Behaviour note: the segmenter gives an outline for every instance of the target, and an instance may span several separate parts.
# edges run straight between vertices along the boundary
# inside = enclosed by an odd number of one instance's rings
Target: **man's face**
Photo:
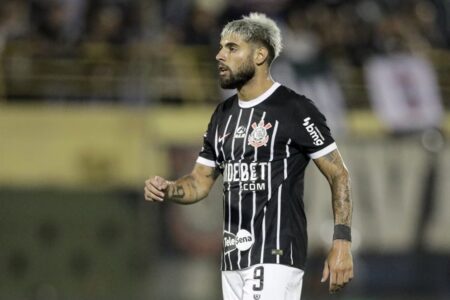
[[[237,34],[231,34],[223,37],[220,42],[220,49],[215,59],[218,61],[219,78],[221,87],[225,89],[232,89],[239,88],[246,84],[255,74],[255,65],[253,59],[254,50],[253,50],[251,45],[243,40]]]

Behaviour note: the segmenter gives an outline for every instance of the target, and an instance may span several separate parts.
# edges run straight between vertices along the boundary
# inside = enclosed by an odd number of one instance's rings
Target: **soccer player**
[[[219,174],[223,174],[223,248],[221,260],[223,296],[225,300],[300,300],[307,248],[307,231],[303,200],[304,178],[305,169],[311,159],[327,179],[331,188],[332,196],[331,200],[335,223],[332,245],[324,265],[322,283],[329,279],[329,291],[334,294],[353,278],[353,263],[351,251],[351,223],[352,209],[349,174],[328,128],[324,117],[310,100],[273,80],[270,74],[271,63],[279,54],[282,48],[280,31],[275,22],[263,14],[252,13],[240,19],[230,22],[223,28],[217,60],[221,87],[227,89],[237,89],[237,94],[220,103],[213,114],[204,137],[203,146],[191,173],[172,182],[156,175],[145,181],[145,198],[150,201],[171,201],[182,204],[192,204],[206,197]]]

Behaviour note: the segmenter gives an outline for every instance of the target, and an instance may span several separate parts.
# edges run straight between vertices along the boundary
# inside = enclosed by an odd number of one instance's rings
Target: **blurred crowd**
[[[240,1],[218,0],[146,0],[3,0],[0,9],[0,40],[3,44],[9,41],[25,39],[35,41],[39,46],[36,50],[39,55],[73,55],[83,42],[101,42],[114,45],[125,45],[138,41],[148,41],[157,43],[162,46],[172,43],[187,45],[205,45],[216,47],[220,28],[227,22],[251,11],[262,11],[274,18],[288,30],[298,38],[308,38],[308,44],[314,43],[326,57],[347,57],[352,63],[359,64],[369,54],[375,51],[388,51],[401,47],[430,47],[448,48],[450,44],[450,4],[444,0],[324,0],[320,1],[304,0],[300,1],[286,0],[244,0]],[[308,46],[297,45],[299,50],[304,52],[308,50]]]
[[[273,0],[151,0],[3,0],[0,9],[0,97],[12,102],[33,99],[61,102],[81,101],[96,102],[121,102],[144,105],[154,103],[193,100],[217,102],[225,95],[217,86],[214,58],[222,25],[251,11],[263,12],[276,20],[282,28],[285,50],[273,67],[275,79],[293,86],[300,92],[314,99],[330,118],[330,122],[337,131],[343,130],[346,107],[366,106],[369,101],[361,101],[365,94],[384,122],[401,130],[413,130],[417,127],[434,126],[439,123],[447,96],[443,96],[439,86],[447,83],[446,78],[437,77],[436,67],[446,70],[450,40],[450,2],[443,0],[332,0],[315,1]],[[405,123],[419,119],[422,123],[405,128]],[[430,52],[439,60],[430,60]],[[353,87],[363,86],[364,93]]]

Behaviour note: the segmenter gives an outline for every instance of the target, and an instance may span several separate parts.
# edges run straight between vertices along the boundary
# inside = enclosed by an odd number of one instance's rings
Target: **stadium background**
[[[206,300],[220,299],[219,255],[221,240],[221,222],[220,181],[206,200],[193,206],[157,205],[143,202],[143,180],[155,173],[172,179],[189,171],[201,145],[202,135],[214,106],[228,94],[218,87],[214,58],[221,26],[232,19],[254,10],[267,13],[281,23],[287,49],[274,66],[274,78],[305,90],[327,113],[353,179],[355,280],[340,294],[330,297],[320,279],[323,261],[331,240],[332,219],[327,183],[313,167],[309,168],[306,183],[306,207],[309,220],[310,248],[302,299],[450,299],[450,151],[445,142],[450,133],[450,2],[445,0],[347,1],[227,0],[159,0],[2,0],[0,8],[0,300],[105,299]],[[369,76],[372,58],[384,59],[397,57],[421,58],[427,67],[417,70],[418,81],[393,81],[387,88]],[[389,95],[399,89],[427,107],[436,106],[425,125],[419,108],[416,117],[402,118],[404,110],[378,103],[375,91],[384,90]],[[387,120],[384,110],[394,109]]]

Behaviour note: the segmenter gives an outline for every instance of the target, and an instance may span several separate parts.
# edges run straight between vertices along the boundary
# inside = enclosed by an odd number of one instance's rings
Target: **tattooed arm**
[[[352,212],[352,204],[350,196],[350,177],[347,169],[338,150],[336,149],[328,154],[319,158],[314,161],[315,163],[322,173],[327,179],[331,187],[332,201],[332,205],[334,217],[334,224],[341,224],[351,226]]]
[[[350,227],[352,219],[352,202],[350,196],[350,177],[347,169],[338,150],[337,149],[320,158],[313,160],[322,173],[327,179],[330,185],[332,197],[332,205],[335,225],[344,225]],[[351,251],[351,242],[346,240],[338,239],[334,239],[331,249],[325,262],[322,279],[323,283],[329,278],[329,291],[333,293],[337,292],[349,282],[353,277],[353,261]]]
[[[175,181],[168,181],[161,177],[155,176],[145,181],[145,186],[144,190],[145,194],[145,199],[149,201],[160,201],[169,200],[181,204],[192,204],[206,197],[218,176],[219,172],[214,168],[197,163],[191,173]]]

